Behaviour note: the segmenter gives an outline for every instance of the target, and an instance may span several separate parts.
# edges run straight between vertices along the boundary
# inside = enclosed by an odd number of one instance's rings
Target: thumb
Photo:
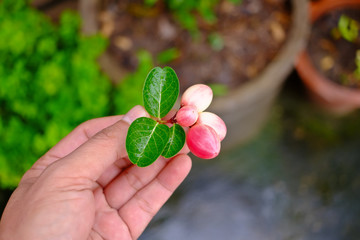
[[[145,109],[141,106],[135,106],[119,121],[112,125],[102,130],[65,157],[54,164],[57,172],[63,177],[82,177],[96,181],[107,168],[117,160],[127,156],[125,145],[126,136],[130,125],[134,120],[140,117],[149,117],[149,116]]]

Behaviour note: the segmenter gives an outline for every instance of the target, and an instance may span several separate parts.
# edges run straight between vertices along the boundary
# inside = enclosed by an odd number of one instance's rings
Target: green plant
[[[342,37],[348,41],[351,42],[355,41],[357,39],[359,30],[359,23],[355,20],[343,14],[339,19],[338,24],[338,29]]]
[[[216,51],[218,51],[222,50],[224,46],[224,42],[220,34],[216,33],[213,33],[208,36],[208,42],[209,42],[211,47]]]
[[[116,87],[114,97],[115,112],[119,114],[124,114],[128,111],[135,105],[142,105],[142,99],[141,92],[143,87],[144,81],[144,77],[154,66],[151,53],[142,49],[141,51],[137,52],[138,65],[136,71],[125,76]]]
[[[360,79],[360,48],[358,51],[357,49],[355,63],[356,63],[356,67],[357,67],[355,71],[354,72],[354,76],[355,74],[356,78]]]
[[[180,50],[176,48],[169,48],[159,53],[156,57],[158,63],[161,64],[166,64],[170,62],[175,60],[176,59],[180,56]]]
[[[336,32],[338,32],[340,36],[349,42],[354,42],[358,39],[359,35],[359,33],[360,23],[348,16],[343,14],[339,19],[338,24],[338,28],[337,26]],[[356,52],[355,62],[356,66],[356,68],[353,73],[353,78],[355,78],[357,82],[360,82],[360,50],[359,48]],[[352,77],[348,77],[344,77],[346,83],[347,82],[351,82]]]
[[[125,77],[117,87],[113,88],[108,78],[101,73],[97,64],[96,59],[106,47],[107,41],[99,35],[88,37],[83,36],[79,33],[80,19],[78,15],[70,12],[64,12],[61,17],[59,25],[55,26],[46,16],[28,6],[28,0],[2,0],[0,4],[0,127],[0,186],[10,188],[15,187],[23,174],[34,162],[38,158],[80,123],[89,119],[117,113],[126,113],[133,105],[141,103],[141,97],[139,93],[143,86],[143,77],[154,65],[151,55],[145,51],[138,52],[139,65],[137,71]],[[163,63],[177,57],[177,49],[171,49],[158,56],[158,61]],[[179,131],[178,126],[174,130]]]
[[[119,114],[124,114],[128,111],[135,105],[141,105],[143,100],[141,94],[140,94],[143,88],[144,78],[151,69],[155,67],[155,62],[160,64],[165,64],[170,62],[174,60],[179,57],[180,53],[177,48],[169,48],[159,53],[155,58],[156,61],[154,61],[153,57],[151,53],[145,50],[141,50],[136,53],[138,63],[136,71],[126,75],[119,83],[116,87],[114,91],[114,100],[115,112]]]
[[[212,83],[208,85],[211,87],[211,88],[214,94],[214,96],[225,96],[229,91],[229,87],[227,85],[220,83]]]
[[[214,158],[219,154],[220,148],[220,141],[226,136],[226,127],[224,122],[217,115],[203,112],[211,103],[213,95],[210,87],[202,84],[195,85],[187,89],[184,93],[181,99],[181,107],[172,117],[168,115],[177,100],[179,93],[179,81],[175,72],[169,67],[155,67],[149,73],[146,78],[143,89],[143,96],[144,106],[151,118],[143,117],[137,119],[130,125],[126,140],[126,149],[131,162],[141,167],[145,167],[151,164],[160,156],[167,158],[173,157],[182,149],[185,143],[185,132],[182,127],[191,127],[187,133],[186,141],[189,148],[196,156],[207,159]],[[186,118],[195,120],[191,124],[187,124]],[[198,117],[203,120],[197,121]],[[182,115],[181,118],[177,114]]]
[[[217,20],[215,10],[216,6],[220,3],[220,0],[164,0],[165,5],[169,8],[176,19],[178,20],[182,27],[188,30],[193,34],[197,34],[198,30],[198,26],[197,15],[200,15],[205,22],[209,24],[214,24]],[[158,2],[158,0],[145,0],[145,5],[152,6]],[[242,0],[226,0],[234,4],[238,4],[242,2]]]
[[[63,13],[58,26],[54,26],[44,15],[29,7],[26,0],[2,0],[0,4],[0,140],[0,187],[15,187],[23,173],[32,165],[34,161],[80,123],[89,119],[110,114],[110,95],[111,85],[109,81],[100,71],[95,60],[104,49],[106,45],[106,40],[99,36],[85,37],[79,34],[80,19],[78,15],[70,12]]]

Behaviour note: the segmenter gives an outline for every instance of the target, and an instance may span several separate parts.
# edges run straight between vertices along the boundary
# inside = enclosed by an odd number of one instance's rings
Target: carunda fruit
[[[184,127],[188,127],[194,125],[196,122],[198,118],[199,114],[196,107],[191,105],[189,106],[184,106],[180,108],[176,115],[176,122],[180,125]]]
[[[148,166],[161,156],[165,158],[170,158],[176,156],[180,151],[187,152],[190,150],[195,156],[205,159],[210,159],[218,156],[221,146],[221,142],[224,138],[227,130],[224,122],[216,115],[208,112],[204,112],[209,106],[213,98],[213,93],[210,87],[203,84],[197,84],[187,89],[182,96],[179,110],[172,109],[176,103],[180,88],[179,81],[175,72],[172,68],[168,67],[161,68],[156,66],[150,71],[145,80],[143,91],[143,99],[145,109],[150,117],[141,117],[132,122],[128,131],[125,144],[129,160],[133,163],[140,167],[144,167]]]
[[[187,134],[186,138],[186,142],[191,152],[196,156],[200,158],[206,159],[210,159],[215,157],[219,154],[221,146],[219,137],[217,133],[216,133],[214,129],[204,124],[196,124],[190,128]]]
[[[202,124],[204,124],[213,128],[218,135],[221,142],[225,137],[227,132],[227,130],[226,126],[224,122],[220,117],[213,113],[209,112],[200,112],[199,115],[197,123]]]
[[[211,102],[213,97],[213,93],[210,87],[206,85],[202,84],[197,84],[190,87],[186,90],[182,96],[181,101],[181,106],[194,106],[197,108],[198,112],[201,112],[208,108]]]

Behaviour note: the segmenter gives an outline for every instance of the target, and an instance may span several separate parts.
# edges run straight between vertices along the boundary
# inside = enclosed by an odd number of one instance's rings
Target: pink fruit
[[[196,124],[190,128],[187,134],[186,142],[191,152],[196,156],[200,158],[206,159],[210,159],[215,157],[219,154],[221,145],[220,144],[220,140],[215,130],[208,126],[203,124]]]
[[[198,118],[199,114],[197,111],[197,108],[194,106],[188,105],[190,106],[184,106],[180,108],[176,115],[176,122],[180,125],[184,127],[188,127],[194,125],[196,122]]]
[[[225,137],[227,132],[227,130],[226,126],[223,120],[217,115],[213,113],[209,112],[200,112],[199,115],[197,123],[202,124],[204,124],[213,128],[218,135],[221,142]]]
[[[205,110],[209,106],[211,102],[213,97],[213,93],[210,87],[206,85],[202,84],[197,84],[190,87],[186,90],[182,96],[181,101],[181,105],[183,106],[187,106],[191,105],[196,107],[199,113]]]

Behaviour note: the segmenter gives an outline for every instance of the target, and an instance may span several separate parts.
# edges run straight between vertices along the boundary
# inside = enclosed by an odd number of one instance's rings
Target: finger
[[[72,152],[73,151],[82,144],[87,141],[98,132],[122,119],[122,114],[117,116],[112,116],[94,119],[89,120],[81,124],[60,141],[36,162],[33,165],[26,173],[23,177],[22,181],[35,177],[39,176],[47,166]]]
[[[153,217],[185,178],[191,169],[191,159],[186,155],[180,155],[168,162],[168,163],[156,178],[140,191],[122,207],[119,210],[119,214],[129,227],[133,239],[137,239]]]
[[[125,141],[128,129],[131,122],[140,117],[148,117],[149,115],[142,106],[136,106],[127,113],[121,120],[99,132],[75,150],[59,161],[55,163],[53,168],[58,169],[55,171],[63,177],[71,177],[75,176],[89,179],[96,181],[106,169],[117,160],[126,157]]]
[[[105,188],[110,182],[114,181],[114,178],[118,176],[123,170],[133,165],[128,158],[125,158],[118,160],[107,169],[101,176],[97,181],[101,186]],[[188,154],[190,151],[186,143],[185,143],[183,147],[179,152],[178,154]],[[116,198],[120,196],[117,193],[117,187],[110,187],[115,190],[114,193]],[[120,195],[125,198],[125,195]],[[120,200],[114,200],[116,202]],[[129,181],[132,178],[130,177]],[[111,193],[109,196],[113,194]],[[157,162],[159,161],[158,159]],[[139,168],[142,169],[144,168]],[[115,204],[118,205],[120,204]]]
[[[93,226],[93,230],[97,233],[97,237],[89,239],[131,239],[130,232],[129,234],[128,228],[121,218],[119,216],[117,210],[109,208],[109,206],[104,196],[102,188],[98,188],[93,191],[94,195],[95,205],[96,210],[95,219]]]
[[[164,167],[168,161],[164,158],[160,156],[154,163],[146,167],[140,167],[133,165],[120,173],[104,190],[107,201],[111,208],[118,209],[130,199],[141,189],[154,179]]]
[[[123,170],[124,169],[128,168],[128,167],[133,165],[129,159],[127,158],[124,158],[117,160],[111,165],[105,171],[99,178],[97,181],[99,185],[105,188],[108,184],[114,180],[114,178],[118,176]]]
[[[105,192],[107,196],[110,206],[116,209],[133,196],[133,195],[138,189],[140,184],[135,181],[141,176],[147,176],[147,178],[142,180],[143,184],[147,183],[146,179],[152,179],[159,171],[153,171],[153,167],[164,161],[169,161],[160,157],[155,163],[145,168],[140,168],[132,165],[132,163],[127,158],[118,160],[105,171],[102,175],[97,181],[101,186],[105,188]],[[182,147],[178,154],[188,154],[190,151],[185,142],[183,149]],[[118,189],[129,189],[123,192],[127,194],[118,194]],[[126,167],[132,166],[127,169],[120,175],[123,169],[128,168]]]
[[[73,151],[100,131],[112,125],[122,119],[124,117],[121,115],[117,116],[113,116],[94,119],[89,120],[81,124],[70,133],[44,155],[45,157],[58,159],[64,157]]]

